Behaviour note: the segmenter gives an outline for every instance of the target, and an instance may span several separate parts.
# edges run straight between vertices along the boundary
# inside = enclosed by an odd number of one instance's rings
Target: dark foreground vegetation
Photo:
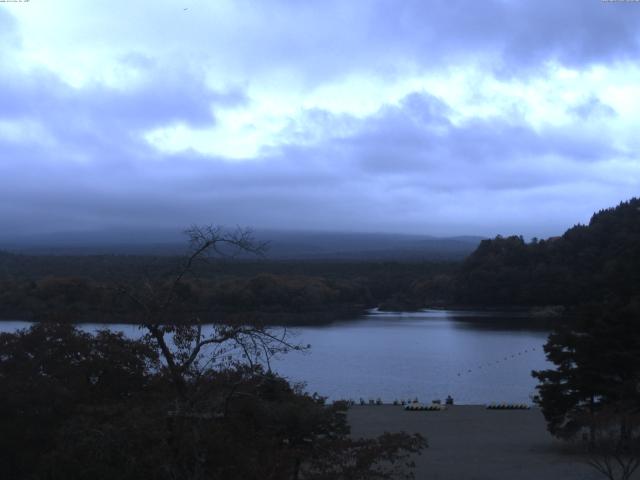
[[[95,480],[106,479],[358,479],[411,478],[411,454],[421,451],[425,444],[419,435],[386,434],[374,439],[362,440],[350,438],[345,413],[346,403],[326,405],[321,397],[307,395],[302,389],[256,366],[235,364],[222,368],[191,369],[182,373],[183,384],[177,389],[175,379],[161,362],[162,356],[151,338],[136,342],[105,330],[94,335],[78,331],[74,326],[41,323],[27,331],[0,335],[0,469],[5,479]]]
[[[518,245],[517,240],[500,239],[496,244],[480,246],[486,250],[506,242],[509,246],[496,256],[507,261],[501,263],[508,272],[516,272],[515,266],[520,261],[520,277],[507,274],[515,284],[511,291],[519,296],[528,288],[544,285],[542,279],[553,268],[559,273],[554,287],[565,296],[566,312],[554,329],[545,347],[547,358],[555,365],[554,369],[532,373],[540,381],[538,402],[547,421],[549,432],[560,438],[581,442],[589,457],[589,464],[609,479],[629,479],[640,466],[640,200],[633,199],[614,208],[601,211],[593,216],[588,226],[578,226],[569,230],[559,239],[549,242],[534,242],[527,246]],[[552,300],[561,299],[549,287],[538,290],[540,297]],[[506,286],[506,279],[498,279],[496,285]],[[475,260],[488,259],[491,255],[478,255]]]
[[[628,479],[640,465],[640,304],[637,299],[617,298],[590,302],[569,310],[562,323],[554,329],[545,346],[546,357],[555,365],[554,369],[533,372],[533,376],[540,380],[538,402],[547,421],[548,430],[558,438],[579,442],[590,457],[591,464],[610,479]]]
[[[259,323],[229,321],[205,328],[185,289],[186,279],[206,253],[226,245],[244,252],[259,252],[259,248],[245,231],[232,234],[209,228],[190,229],[191,250],[170,279],[149,283],[120,284],[116,291],[130,302],[129,310],[145,334],[141,340],[131,340],[105,330],[91,335],[68,324],[41,322],[26,331],[0,335],[0,467],[4,479],[165,479],[169,480],[250,479],[370,479],[412,478],[412,456],[427,446],[422,436],[397,433],[366,439],[351,439],[345,416],[346,403],[325,405],[323,397],[312,396],[269,371],[269,357],[306,347],[290,343],[285,331],[270,329]]]

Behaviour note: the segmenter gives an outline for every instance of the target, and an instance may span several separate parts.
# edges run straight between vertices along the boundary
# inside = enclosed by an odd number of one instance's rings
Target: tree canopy
[[[578,305],[596,298],[604,298],[609,295],[627,298],[637,295],[640,290],[640,199],[633,198],[614,207],[602,210],[593,215],[588,225],[577,225],[569,229],[561,236],[542,240],[535,239],[527,243],[521,236],[499,237],[492,240],[483,240],[479,246],[464,262],[457,277],[455,297],[457,303],[480,305]]]

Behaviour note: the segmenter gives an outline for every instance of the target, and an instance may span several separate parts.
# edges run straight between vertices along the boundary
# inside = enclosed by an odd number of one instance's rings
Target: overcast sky
[[[234,0],[105,0],[32,0],[26,3],[0,3],[0,224],[3,232],[30,233],[122,227],[183,227],[196,222],[278,228],[417,233],[546,236],[558,234],[577,222],[587,222],[592,212],[640,193],[640,2],[588,0],[445,0]]]

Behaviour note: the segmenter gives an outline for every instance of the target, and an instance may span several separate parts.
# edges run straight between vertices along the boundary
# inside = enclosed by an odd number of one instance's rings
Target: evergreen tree
[[[589,430],[590,441],[594,442],[594,430],[599,412],[605,408],[609,411],[623,405],[637,405],[640,409],[640,309],[637,300],[624,303],[619,300],[596,304],[592,304],[575,310],[573,321],[551,334],[545,348],[548,359],[557,366],[555,370],[533,371],[533,376],[540,380],[539,391],[539,402],[551,433],[562,438],[571,438],[581,431]]]

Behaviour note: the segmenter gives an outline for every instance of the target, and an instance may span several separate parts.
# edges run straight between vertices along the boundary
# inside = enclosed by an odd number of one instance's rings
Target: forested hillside
[[[640,292],[640,199],[634,198],[615,207],[602,210],[593,215],[588,225],[577,225],[567,230],[562,236],[541,240],[534,239],[527,243],[521,236],[501,237],[482,241],[477,249],[464,262],[457,277],[455,292],[455,303],[474,305],[574,305],[597,299],[605,299],[610,296],[628,300]]]
[[[185,283],[184,298],[193,307],[212,316],[211,320],[233,315],[257,315],[267,323],[322,323],[375,306],[393,310],[403,310],[437,305],[506,306],[577,305],[614,296],[626,303],[640,290],[640,199],[634,198],[613,208],[602,210],[593,215],[588,225],[576,225],[559,237],[527,242],[520,236],[500,237],[483,241],[463,263],[435,261],[386,261],[214,260],[197,265],[194,278]],[[23,255],[0,252],[0,318],[46,319],[53,312],[69,321],[127,321],[129,307],[116,291],[119,284],[141,284],[149,279],[162,283],[178,268],[183,258],[176,256],[112,255]]]
[[[391,309],[419,308],[431,304],[444,304],[450,301],[452,278],[457,264],[452,262],[402,262],[223,260],[211,260],[196,265],[192,276],[185,280],[180,292],[181,298],[190,313],[211,321],[238,319],[258,320],[270,324],[303,324],[326,323],[343,318],[352,318],[372,307],[381,306]],[[0,252],[0,319],[57,320],[67,322],[134,322],[132,305],[120,291],[122,284],[137,290],[150,283],[158,290],[170,280],[183,261],[183,257],[122,255],[65,256],[19,255]]]

